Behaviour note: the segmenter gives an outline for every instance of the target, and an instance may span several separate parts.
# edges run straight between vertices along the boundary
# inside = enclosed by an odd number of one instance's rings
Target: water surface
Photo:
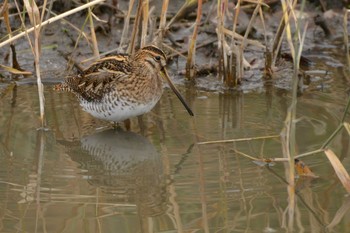
[[[221,93],[181,87],[181,91],[195,112],[195,117],[190,117],[172,92],[167,88],[160,102],[153,111],[138,119],[132,119],[131,132],[120,129],[114,130],[108,122],[96,120],[81,110],[76,99],[70,94],[53,92],[48,85],[45,90],[47,131],[39,130],[39,110],[36,86],[24,84],[0,98],[0,226],[1,232],[251,232],[287,232],[287,216],[288,196],[284,163],[277,163],[271,167],[259,166],[236,151],[259,158],[283,157],[280,138],[266,139],[232,143],[216,143],[198,146],[197,142],[262,136],[279,135],[283,127],[290,100],[290,91],[272,87],[263,92],[256,91],[245,94],[236,91]],[[320,178],[314,179],[298,178],[297,183],[296,214],[293,228],[298,232],[345,232],[349,231],[349,198],[339,181],[324,154],[316,154],[303,159]],[[335,80],[325,89],[309,90],[299,97],[297,133],[298,153],[314,150],[320,147],[338,125],[344,109],[347,96],[344,80]],[[350,162],[348,157],[349,135],[343,131],[330,146],[340,158],[345,167],[349,170]]]

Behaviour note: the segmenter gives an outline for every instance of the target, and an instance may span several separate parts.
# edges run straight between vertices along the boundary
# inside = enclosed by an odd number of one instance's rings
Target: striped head
[[[151,45],[149,46],[144,47],[135,53],[134,60],[136,61],[140,61],[145,62],[152,67],[152,68],[157,70],[160,71],[164,69],[166,65],[166,57],[163,51],[156,47],[156,46]]]
[[[156,46],[151,45],[149,46],[144,47],[135,53],[134,60],[138,62],[142,63],[151,67],[158,72],[159,72],[160,76],[157,76],[164,78],[168,83],[170,87],[182,103],[187,110],[190,115],[193,116],[193,113],[183,98],[180,93],[172,82],[169,76],[165,67],[166,65],[166,57],[163,51],[156,47]]]

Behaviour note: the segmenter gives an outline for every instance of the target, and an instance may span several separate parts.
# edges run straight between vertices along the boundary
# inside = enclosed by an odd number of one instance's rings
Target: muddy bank
[[[302,30],[307,24],[307,28],[303,52],[303,60],[301,74],[301,90],[311,90],[327,88],[327,84],[332,81],[333,73],[342,74],[346,63],[346,58],[343,47],[343,11],[338,9],[337,4],[330,5],[325,12],[315,3],[307,2],[304,12],[295,11],[302,14]],[[272,72],[272,77],[267,77],[265,68],[266,56],[266,50],[270,48],[282,16],[281,4],[272,1],[268,6],[263,8],[264,22],[257,16],[254,21],[248,37],[250,41],[244,50],[245,70],[239,86],[233,89],[245,91],[262,91],[271,86],[282,89],[290,89],[290,81],[292,74],[292,63],[290,50],[285,39],[281,45],[281,54]],[[42,33],[42,55],[40,63],[44,83],[53,83],[60,82],[68,73],[75,72],[68,60],[76,62],[86,66],[93,61],[93,56],[90,31],[89,27],[86,23],[86,11],[82,11],[45,27]],[[218,22],[216,4],[210,1],[203,4],[203,14],[196,42],[195,67],[196,72],[195,87],[201,90],[223,91],[228,89],[223,82],[220,72],[220,52],[218,48],[218,36],[216,30]],[[172,24],[163,41],[163,47],[169,58],[169,71],[177,84],[193,83],[188,81],[185,76],[185,70],[189,39],[192,34],[196,11],[196,6],[192,6]],[[129,1],[108,1],[103,5],[96,7],[94,11],[98,19],[94,24],[99,50],[101,54],[115,53],[119,47]],[[36,73],[33,64],[33,57],[27,39],[23,37],[14,43],[17,53],[17,59],[22,69]],[[156,36],[159,19],[161,1],[152,1],[149,6],[150,12],[150,23],[147,41],[151,42]],[[244,35],[250,20],[254,7],[244,6],[238,16],[237,32]],[[7,83],[14,79],[20,84],[35,83],[35,75],[26,77],[19,75],[11,75],[7,72],[1,72],[1,82]],[[235,9],[233,4],[229,4],[225,10],[224,26],[228,29],[232,28],[232,20],[235,16]],[[77,6],[63,1],[58,1],[52,8],[54,12],[58,13]],[[3,58],[2,64],[11,66],[11,54],[8,46],[0,48],[0,53]],[[168,10],[168,22],[182,8],[180,3],[170,2]],[[20,27],[20,22],[18,16],[11,16],[11,25],[14,30]],[[136,10],[136,5],[131,17],[129,35],[131,34]],[[6,37],[6,28],[3,22],[0,30],[2,39]],[[81,36],[81,28],[87,37]],[[126,51],[126,45],[119,50]]]

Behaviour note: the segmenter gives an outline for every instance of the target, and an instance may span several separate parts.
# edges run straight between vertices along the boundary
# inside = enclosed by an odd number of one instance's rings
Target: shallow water
[[[290,92],[272,86],[264,92],[253,92],[246,94],[235,92],[219,93],[179,88],[195,112],[195,117],[190,117],[175,96],[167,88],[160,102],[152,112],[139,119],[132,119],[132,131],[113,130],[108,122],[96,120],[81,110],[76,99],[67,93],[54,93],[47,84],[45,91],[47,131],[37,130],[39,126],[39,110],[36,86],[24,84],[0,98],[0,220],[0,232],[242,232],[288,232],[288,195],[285,170],[286,164],[278,163],[271,167],[259,166],[236,151],[259,158],[283,157],[280,137],[231,143],[216,143],[199,146],[197,142],[262,136],[279,135],[282,129],[290,99]],[[350,200],[324,154],[315,154],[302,159],[320,178],[313,179],[299,178],[297,182],[296,213],[293,228],[296,232],[350,232],[349,217]],[[346,103],[346,81],[335,75],[326,88],[307,91],[298,98],[297,151],[301,153],[318,149],[337,127]],[[349,170],[349,135],[343,131],[330,146],[340,158],[345,167]]]

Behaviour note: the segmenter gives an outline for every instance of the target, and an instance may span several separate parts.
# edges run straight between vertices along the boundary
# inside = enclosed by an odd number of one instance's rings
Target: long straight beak
[[[186,109],[189,114],[189,115],[194,116],[193,112],[192,111],[183,98],[180,93],[172,82],[165,68],[164,68],[160,71],[165,75],[163,75],[168,83],[172,90],[176,95]]]

